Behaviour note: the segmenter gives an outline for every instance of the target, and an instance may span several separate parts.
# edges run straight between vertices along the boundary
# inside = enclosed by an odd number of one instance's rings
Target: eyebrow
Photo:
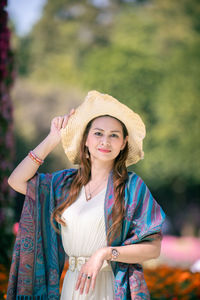
[[[99,128],[95,128],[93,130],[105,131],[103,129]],[[111,130],[111,132],[117,132],[121,133],[121,131],[117,130]]]

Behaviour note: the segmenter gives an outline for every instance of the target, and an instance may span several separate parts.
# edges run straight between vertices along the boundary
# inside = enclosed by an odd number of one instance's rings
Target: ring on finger
[[[83,273],[82,272],[82,277],[85,278],[87,277],[87,274]]]
[[[91,279],[91,276],[89,275],[88,274],[87,279]]]

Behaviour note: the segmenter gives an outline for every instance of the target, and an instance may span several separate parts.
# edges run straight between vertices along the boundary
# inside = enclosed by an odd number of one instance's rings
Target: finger
[[[75,109],[73,107],[70,112],[70,117],[75,111]]]
[[[65,128],[67,124],[69,119],[69,115],[66,115],[63,120],[62,127],[63,128]]]
[[[52,119],[51,124],[52,124],[57,127],[58,122],[58,118],[56,117]]]
[[[91,284],[92,276],[90,275],[88,275],[90,278],[87,277],[86,283],[85,286],[86,290],[85,288],[85,293],[88,294]]]
[[[98,275],[93,274],[91,282],[91,287],[93,291],[95,289],[96,281],[96,276]]]
[[[70,113],[64,116],[62,127],[63,128],[65,128],[71,115],[72,115],[75,111],[74,107],[73,109],[71,109]]]
[[[57,128],[60,129],[62,127],[63,117],[59,116],[58,119],[58,124]]]
[[[83,275],[81,279],[80,290],[80,294],[83,294],[86,281],[87,277],[83,277]]]
[[[59,127],[60,120],[59,122],[60,117],[56,117],[52,120],[52,124],[58,129]]]
[[[77,291],[79,287],[81,282],[82,274],[80,271],[79,273],[75,287],[75,288]]]

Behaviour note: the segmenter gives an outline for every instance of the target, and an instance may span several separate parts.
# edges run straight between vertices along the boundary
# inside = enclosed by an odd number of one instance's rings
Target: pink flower
[[[14,235],[17,235],[18,230],[19,226],[19,224],[17,221],[13,226],[12,230]]]
[[[190,265],[194,263],[196,260],[200,259],[200,251],[199,253],[200,245],[200,239],[195,237],[185,237],[187,236],[179,237],[167,235],[163,237],[161,251],[161,256],[166,259],[172,263],[176,264],[180,264],[182,263]]]

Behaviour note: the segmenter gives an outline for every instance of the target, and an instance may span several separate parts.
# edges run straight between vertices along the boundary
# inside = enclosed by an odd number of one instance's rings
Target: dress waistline
[[[80,257],[73,256],[69,256],[69,270],[73,271],[77,270],[80,271],[83,264],[85,264],[90,258],[91,257],[87,257],[79,256]],[[100,270],[101,271],[112,271],[112,269],[110,263],[106,260],[104,260],[104,262]]]

